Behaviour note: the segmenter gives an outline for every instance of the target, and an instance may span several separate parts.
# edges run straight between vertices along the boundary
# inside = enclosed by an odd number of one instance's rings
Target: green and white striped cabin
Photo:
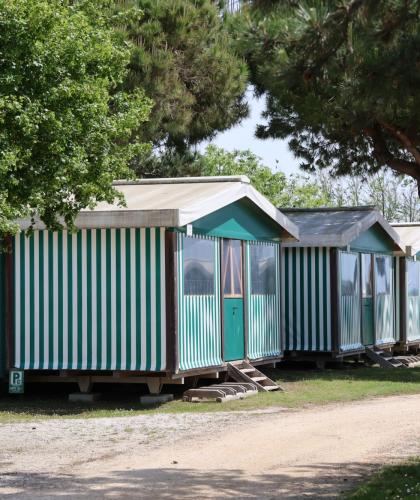
[[[285,332],[285,351],[297,353],[329,353],[340,356],[364,351],[366,346],[395,344],[398,340],[395,313],[396,290],[393,252],[402,248],[398,235],[372,206],[340,209],[287,209],[283,212],[298,226],[300,235],[299,242],[285,244],[282,253],[282,326]]]
[[[396,313],[397,325],[399,328],[399,343],[402,350],[420,347],[420,223],[401,223],[392,225],[399,235],[404,245],[405,255],[396,257],[397,280],[397,292]]]
[[[77,231],[48,231],[38,221],[30,233],[24,232],[30,222],[21,221],[22,231],[13,238],[10,263],[13,312],[13,330],[8,337],[14,340],[8,347],[11,369],[60,371],[159,373],[168,376],[209,369],[225,369],[227,362],[245,359],[258,362],[282,357],[280,322],[280,241],[297,239],[298,233],[294,225],[250,185],[246,177],[149,180],[116,183],[116,188],[125,196],[126,206],[99,204],[95,209],[81,212],[76,220]]]

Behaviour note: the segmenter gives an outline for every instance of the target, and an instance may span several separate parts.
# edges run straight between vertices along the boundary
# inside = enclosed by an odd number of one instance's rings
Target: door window
[[[242,242],[239,240],[232,240],[225,239],[223,242],[222,278],[224,294],[225,297],[243,297],[242,260]]]
[[[376,291],[377,295],[390,295],[391,291],[391,258],[387,256],[376,256]]]
[[[361,258],[362,258],[361,268],[362,274],[362,298],[369,298],[373,296],[373,285],[372,287],[373,279],[373,260],[371,254],[362,254]]]
[[[359,267],[358,266],[358,256],[354,254],[346,253],[341,253],[341,296],[353,296],[359,293],[358,284],[359,283],[358,278]]]

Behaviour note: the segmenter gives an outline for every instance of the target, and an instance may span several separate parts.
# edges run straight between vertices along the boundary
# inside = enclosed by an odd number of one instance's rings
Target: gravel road
[[[384,398],[296,410],[276,410],[252,412],[198,414],[166,414],[116,418],[53,420],[33,423],[7,424],[0,426],[0,498],[63,498],[67,499],[120,498],[172,499],[185,498],[265,498],[270,499],[339,498],[343,492],[383,464],[420,453],[420,394]]]

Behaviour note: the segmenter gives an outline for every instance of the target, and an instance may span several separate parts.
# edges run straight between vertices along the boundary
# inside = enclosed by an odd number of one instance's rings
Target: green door
[[[231,240],[225,239],[223,242],[222,265],[222,271],[224,332],[224,361],[230,361],[239,360],[244,358],[245,352],[244,322],[243,275],[243,253],[242,242],[239,240]]]
[[[362,285],[362,340],[364,345],[374,345],[374,313],[373,290],[373,254],[361,254],[362,263],[361,261]]]

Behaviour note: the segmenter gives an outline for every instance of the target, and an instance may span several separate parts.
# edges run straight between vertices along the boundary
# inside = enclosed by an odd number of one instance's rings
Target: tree
[[[264,195],[275,205],[281,207],[310,207],[327,205],[330,201],[327,194],[308,176],[293,175],[288,178],[282,171],[273,172],[261,162],[261,159],[250,151],[238,151],[228,152],[211,144],[206,149],[205,154],[195,158],[196,171],[202,175],[213,176],[238,175],[244,175],[248,176],[253,186]]]
[[[245,62],[237,56],[233,48],[232,39],[225,25],[223,12],[214,0],[123,0],[117,2],[118,8],[122,13],[129,11],[134,7],[139,7],[144,14],[138,18],[131,16],[131,21],[117,24],[135,45],[124,86],[126,90],[132,91],[140,86],[154,102],[151,118],[146,129],[142,128],[142,137],[171,154],[184,153],[190,146],[213,136],[216,132],[228,129],[247,114],[247,106],[243,96],[247,86],[247,70]],[[137,171],[142,174],[142,161],[137,166]]]
[[[289,1],[260,0],[246,2],[234,24],[241,50],[249,64],[252,82],[258,94],[267,94],[266,116],[268,123],[257,128],[258,137],[289,138],[289,144],[296,156],[302,159],[302,167],[310,171],[327,168],[337,175],[374,174],[386,165],[399,174],[411,176],[420,187],[420,92],[420,3],[416,0],[323,0]]]
[[[17,229],[13,221],[18,218],[38,215],[50,229],[58,229],[60,220],[71,227],[75,216],[82,208],[93,205],[98,201],[113,201],[118,194],[112,187],[112,180],[129,176],[128,162],[133,157],[146,149],[134,132],[147,118],[151,104],[140,89],[130,95],[115,90],[123,82],[130,56],[130,50],[123,38],[109,25],[109,19],[101,14],[100,2],[65,2],[58,0],[0,0],[0,236]]]

